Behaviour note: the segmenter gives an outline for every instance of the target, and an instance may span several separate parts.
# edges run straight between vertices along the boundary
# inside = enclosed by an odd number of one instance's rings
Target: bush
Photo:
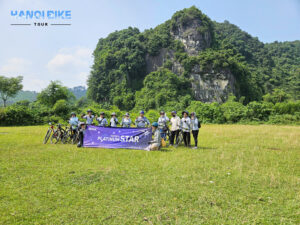
[[[286,114],[280,115],[271,115],[269,118],[269,119],[268,123],[273,124],[292,124],[299,125],[300,123],[300,113],[296,113],[295,115]]]
[[[289,114],[293,115],[297,112],[300,112],[300,100],[293,102],[292,101],[286,102],[276,103],[274,107],[275,113],[278,114]]]
[[[0,111],[0,125],[3,126],[16,126],[29,125],[36,124],[38,121],[35,120],[35,116],[31,109],[25,106],[19,105],[12,105]]]
[[[239,122],[242,118],[246,118],[247,112],[247,108],[242,104],[238,102],[230,101],[221,105],[221,109],[226,120],[226,122],[233,123]]]

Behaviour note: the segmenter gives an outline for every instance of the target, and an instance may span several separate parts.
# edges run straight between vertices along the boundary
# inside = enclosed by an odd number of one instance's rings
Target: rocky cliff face
[[[196,65],[193,69],[191,75],[192,88],[194,92],[195,98],[203,102],[222,102],[226,101],[229,94],[236,92],[235,87],[235,79],[230,70],[221,70],[217,71],[212,68],[206,71],[201,71],[199,65]]]
[[[184,25],[178,22],[178,26],[173,30],[171,31],[171,35],[173,36],[175,40],[178,40],[182,42],[185,48],[185,50],[189,55],[193,56],[198,55],[199,51],[203,50],[211,46],[212,40],[212,34],[208,31],[204,31],[202,23],[203,22],[199,19],[195,19]],[[200,31],[203,30],[203,32]]]
[[[195,99],[204,102],[222,102],[226,101],[228,94],[232,93],[236,94],[235,84],[236,82],[234,77],[230,70],[226,69],[222,70],[215,70],[214,68],[204,71],[200,71],[200,65],[195,65],[190,74],[190,78],[193,92],[194,92]],[[202,25],[200,20],[194,20],[186,26],[180,25],[179,24],[175,30],[171,31],[171,35],[177,40],[181,41],[183,43],[186,53],[191,56],[197,56],[201,50],[202,51],[211,46],[212,42],[212,35],[207,31],[202,33],[200,32]],[[155,71],[169,60],[172,62],[172,72],[180,76],[184,73],[184,68],[175,58],[174,54],[175,54],[174,50],[162,48],[156,56],[146,55],[146,65],[147,73]]]

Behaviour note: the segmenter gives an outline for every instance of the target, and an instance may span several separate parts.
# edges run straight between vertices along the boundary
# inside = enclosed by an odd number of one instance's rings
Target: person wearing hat
[[[98,125],[101,127],[104,127],[108,125],[108,123],[105,117],[105,113],[103,112],[101,112],[99,118],[96,114],[96,120],[98,121]]]
[[[191,125],[191,121],[188,115],[189,115],[188,111],[184,111],[182,112],[183,118],[181,119],[180,126],[180,127],[183,133],[183,138],[185,146],[186,147],[190,146],[190,137]]]
[[[117,116],[116,118],[116,114],[114,111],[111,115],[110,123],[110,127],[117,127],[118,121]]]
[[[171,114],[172,116],[170,120],[171,128],[170,144],[171,146],[175,144],[174,143],[175,137],[176,139],[176,144],[178,144],[178,139],[180,127],[180,118],[181,117],[177,116],[177,112],[176,111],[172,111]]]
[[[90,109],[87,110],[87,115],[84,115],[84,114],[80,117],[86,120],[86,124],[88,125],[92,125],[93,123],[94,117],[96,116],[92,115],[92,110]]]
[[[149,142],[150,144],[150,151],[157,150],[159,150],[161,145],[161,137],[160,132],[158,128],[158,124],[159,123],[155,122],[153,123],[152,124],[152,132],[154,135],[154,136],[153,140]]]
[[[148,119],[144,116],[144,112],[142,109],[140,112],[140,116],[136,118],[135,123],[136,127],[139,128],[144,128],[148,126],[149,124],[150,126],[150,123]]]
[[[131,126],[132,121],[131,121],[129,113],[127,112],[122,119],[121,124],[119,124],[123,127],[128,128]]]
[[[193,137],[195,142],[195,146],[194,149],[197,149],[198,139],[198,135],[200,126],[200,122],[198,120],[196,116],[196,114],[197,113],[193,112],[191,114],[191,126]]]
[[[78,126],[79,122],[79,121],[78,117],[77,117],[75,112],[72,112],[71,114],[71,118],[69,119],[69,123],[71,127],[72,131],[72,135],[74,134]]]
[[[83,145],[84,134],[86,126],[86,123],[84,122],[80,122],[79,125],[79,142],[77,146],[78,147],[82,147]]]
[[[160,131],[161,135],[161,137],[165,140],[166,140],[166,136],[167,128],[168,130],[167,124],[169,120],[169,119],[166,115],[164,111],[161,111],[160,114],[160,116],[158,120],[158,127]]]

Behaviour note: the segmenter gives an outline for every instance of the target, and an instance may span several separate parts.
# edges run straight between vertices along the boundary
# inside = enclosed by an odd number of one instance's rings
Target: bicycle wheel
[[[59,141],[62,141],[60,142],[64,144],[63,140],[64,141],[63,139],[65,134],[66,134],[66,130],[64,129],[60,129]]]
[[[79,132],[77,131],[73,134],[72,143],[73,144],[77,144],[79,141]]]
[[[44,138],[43,144],[46,144],[47,143],[49,139],[51,134],[51,130],[49,128]]]
[[[60,132],[61,131],[58,130],[54,131],[54,132],[51,137],[51,144],[57,144],[60,139]]]
[[[64,134],[62,139],[62,143],[65,144],[70,143],[71,142],[72,134],[71,130],[69,128]]]
[[[183,139],[183,135],[181,131],[180,130],[178,137],[178,139],[176,141],[176,145],[178,145],[182,143]]]
[[[166,132],[166,141],[170,141],[170,137],[171,133],[169,129],[169,127]]]

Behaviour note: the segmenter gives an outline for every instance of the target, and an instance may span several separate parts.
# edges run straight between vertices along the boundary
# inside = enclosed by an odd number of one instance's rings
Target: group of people
[[[191,132],[194,139],[195,144],[195,148],[197,148],[198,142],[198,135],[199,129],[201,125],[194,111],[189,115],[189,111],[182,111],[182,119],[178,116],[176,111],[171,112],[172,117],[169,119],[164,111],[161,111],[157,122],[152,122],[152,130],[155,138],[151,142],[151,150],[155,150],[160,148],[161,144],[161,139],[166,140],[166,135],[168,131],[170,124],[170,145],[178,145],[180,131],[182,131],[183,140],[186,147],[190,146],[191,140]],[[104,112],[101,112],[99,116],[93,114],[92,110],[87,110],[87,114],[82,114],[80,118],[85,119],[85,122],[80,122],[78,118],[74,112],[71,113],[71,117],[69,123],[73,130],[80,129],[79,142],[78,147],[81,147],[83,142],[83,131],[86,125],[95,125],[94,120],[98,122],[98,126],[105,127],[105,126],[114,127],[118,127],[119,121],[115,113],[111,113],[111,119],[106,119]],[[120,123],[120,127],[129,128],[134,124],[138,128],[144,128],[149,126],[150,122],[145,115],[144,111],[140,111],[139,115],[134,122],[131,120],[129,112],[125,114]]]
[[[199,129],[201,126],[200,122],[197,118],[195,112],[192,112],[189,118],[189,112],[187,111],[183,111],[182,114],[182,119],[178,116],[176,111],[172,111],[171,114],[171,119],[169,119],[166,115],[164,111],[161,111],[158,120],[157,124],[155,121],[154,125],[157,126],[157,129],[153,128],[154,132],[155,130],[159,131],[161,138],[166,139],[166,135],[168,128],[169,123],[171,125],[170,130],[170,144],[171,146],[176,145],[178,145],[178,139],[180,131],[182,131],[183,139],[184,143],[186,147],[190,146],[191,140],[191,132],[193,135],[194,140],[195,144],[195,147],[193,148],[197,148],[198,142],[198,137]]]

